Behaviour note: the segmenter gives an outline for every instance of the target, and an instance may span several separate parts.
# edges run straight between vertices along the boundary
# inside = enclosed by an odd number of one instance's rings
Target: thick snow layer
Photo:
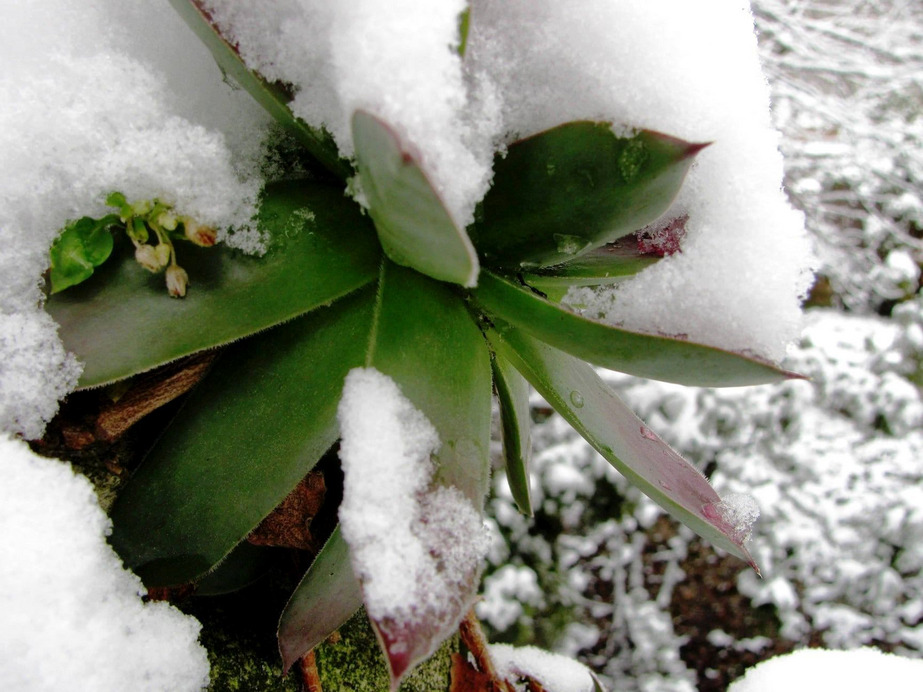
[[[208,663],[204,649],[198,644],[199,622],[164,603],[143,603],[141,580],[122,568],[120,561],[104,540],[110,526],[88,481],[74,473],[69,465],[33,454],[23,442],[0,436],[0,535],[0,652],[0,689],[11,692],[48,692],[71,689],[116,692],[139,689],[151,692],[198,690],[208,684]]]
[[[0,2],[0,161],[4,161],[0,182],[0,322],[0,429],[37,437],[55,410],[59,398],[74,386],[79,368],[62,353],[52,322],[40,312],[42,272],[48,267],[48,248],[67,220],[110,212],[103,202],[108,193],[119,189],[130,199],[162,198],[197,220],[220,228],[223,239],[244,249],[259,250],[260,238],[248,227],[260,185],[257,162],[267,118],[249,96],[226,85],[212,59],[167,3],[113,0],[50,0],[40,3]]]
[[[258,5],[231,0],[206,3],[248,62],[269,77],[293,84],[295,113],[330,130],[345,156],[353,152],[349,123],[355,108],[369,109],[392,123],[420,159],[456,219],[465,226],[489,183],[493,152],[517,136],[575,118],[607,119],[619,127],[656,129],[691,140],[716,142],[700,155],[672,213],[690,214],[683,250],[595,301],[594,306],[610,321],[778,357],[798,329],[798,299],[807,286],[809,256],[798,215],[788,207],[780,191],[781,161],[769,122],[767,89],[759,72],[751,17],[743,0],[699,7],[677,0],[643,3],[591,0],[565,7],[556,2],[472,2],[466,55],[459,55],[461,0],[407,0],[386,5],[367,1],[276,0]],[[0,179],[0,241],[3,245],[1,311],[35,316],[48,245],[65,220],[102,212],[105,193],[117,188],[131,198],[161,197],[200,221],[220,227],[227,242],[257,250],[261,239],[246,230],[260,182],[258,157],[267,119],[246,93],[226,86],[208,54],[165,3],[52,0],[42,4],[4,2],[0,46],[5,71],[0,81],[0,153],[6,172]],[[2,425],[34,436],[60,392],[71,387],[74,374],[54,349],[54,337],[47,325],[35,364],[56,382]]]
[[[782,159],[777,150],[778,136],[770,125],[768,88],[761,76],[751,18],[746,2],[696,3],[664,0],[656,2],[589,2],[571,3],[498,0],[473,4],[469,53],[478,77],[495,82],[503,105],[503,131],[534,132],[571,118],[609,119],[622,126],[657,130],[692,141],[715,142],[700,154],[669,216],[689,214],[682,251],[613,290],[604,291],[592,305],[609,320],[643,330],[676,334],[732,349],[751,349],[778,359],[799,329],[799,297],[809,286],[809,251],[800,216],[790,209],[781,191]]]
[[[344,473],[344,496],[338,513],[343,534],[350,547],[353,568],[362,583],[367,612],[376,621],[386,620],[406,624],[437,623],[440,629],[453,627],[469,605],[487,546],[487,535],[477,509],[455,488],[431,485],[434,468],[430,455],[440,447],[437,432],[423,414],[406,399],[394,381],[372,368],[352,370],[347,377],[338,413],[342,438],[340,456]]]
[[[838,651],[819,649],[804,649],[768,660],[747,671],[744,677],[731,684],[727,692],[777,692],[782,689],[791,692],[814,692],[819,689],[831,689],[840,692],[866,692],[872,689],[882,689],[891,692],[910,692],[918,689],[923,678],[923,661],[900,657],[869,648],[848,651]]]

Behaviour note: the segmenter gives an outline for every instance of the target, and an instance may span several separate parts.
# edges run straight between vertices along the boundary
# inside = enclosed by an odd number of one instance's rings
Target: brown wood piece
[[[464,656],[458,653],[453,653],[451,657],[452,663],[450,678],[450,692],[491,692],[495,690],[494,681],[485,673],[479,670],[466,660]]]
[[[492,686],[483,689],[499,692],[516,692],[511,683],[499,676],[489,652],[488,643],[473,608],[468,611],[459,626],[459,632],[462,643],[470,651],[477,669],[486,676]]]
[[[149,413],[173,400],[191,389],[202,379],[217,356],[218,351],[209,351],[197,354],[181,361],[177,366],[160,369],[146,377],[142,376],[116,401],[103,407],[96,419],[95,428],[96,439],[111,442],[119,438],[134,424]]]
[[[317,668],[314,650],[312,649],[305,654],[300,660],[300,667],[302,683],[306,692],[322,692],[322,688],[320,676]]]
[[[323,505],[326,493],[326,486],[323,473],[319,471],[311,471],[290,493],[250,534],[246,539],[252,544],[257,545],[292,548],[317,552],[318,548],[311,532],[311,522]]]

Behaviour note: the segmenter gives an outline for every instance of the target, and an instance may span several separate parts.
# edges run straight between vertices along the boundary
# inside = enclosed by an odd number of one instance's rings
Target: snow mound
[[[88,481],[74,473],[69,465],[33,454],[24,443],[0,435],[0,531],[5,538],[0,546],[0,665],[0,688],[14,692],[38,692],[80,688],[100,692],[119,692],[130,689],[152,692],[198,690],[208,685],[208,664],[205,651],[197,642],[200,623],[165,603],[143,603],[140,597],[144,590],[140,580],[122,567],[119,559],[105,541],[110,525]]]

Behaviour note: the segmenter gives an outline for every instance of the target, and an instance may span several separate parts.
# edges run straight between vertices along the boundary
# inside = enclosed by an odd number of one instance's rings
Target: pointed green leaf
[[[278,640],[284,668],[286,672],[298,659],[321,643],[348,620],[362,605],[362,592],[351,566],[348,546],[337,527],[320,552],[290,598],[281,616],[278,631]]]
[[[343,197],[341,190],[303,181],[292,181],[268,186],[261,204],[259,224],[271,232],[275,243],[263,257],[244,256],[221,248],[199,248],[185,244],[180,250],[180,262],[189,273],[191,285],[185,300],[170,299],[160,275],[152,275],[132,261],[112,262],[98,270],[94,280],[49,299],[45,307],[61,327],[59,333],[66,347],[85,364],[80,386],[96,386],[142,372],[191,353],[227,343],[313,310],[375,279],[381,254],[373,229],[356,205]]]
[[[570,262],[537,269],[533,272],[523,272],[526,283],[542,290],[546,287],[557,286],[590,286],[610,284],[634,275],[662,259],[659,255],[640,253],[636,240],[632,237],[611,243],[582,255]]]
[[[352,173],[349,164],[340,158],[336,145],[328,133],[310,126],[292,113],[288,106],[291,97],[282,86],[267,81],[246,66],[234,46],[224,38],[201,0],[169,0],[176,11],[209,50],[221,70],[249,93],[277,121],[299,140],[316,159],[339,178],[345,181]]]
[[[494,182],[481,204],[469,233],[486,265],[513,268],[557,265],[644,227],[665,212],[675,197],[696,154],[706,145],[690,143],[647,130],[630,137],[619,137],[608,123],[579,121],[564,124],[510,145],[507,155],[494,158]]]
[[[695,386],[735,386],[768,383],[799,376],[783,370],[771,363],[752,356],[691,342],[678,337],[648,334],[619,328],[583,317],[544,299],[530,290],[484,270],[478,288],[473,292],[474,297],[487,311],[553,346],[599,366],[643,377]]]
[[[543,293],[552,302],[560,302],[571,287],[597,286],[614,284],[632,276],[661,260],[661,255],[639,253],[637,242],[633,238],[620,240],[589,252],[568,263],[537,269],[533,272],[522,272],[523,283]]]
[[[438,280],[469,286],[476,285],[479,267],[477,256],[467,234],[456,225],[421,168],[417,158],[386,123],[369,113],[358,111],[353,115],[352,128],[360,179],[383,248],[391,260],[400,265],[409,267]]]
[[[414,271],[386,262],[379,283],[379,306],[366,364],[393,379],[410,402],[427,417],[439,434],[440,447],[433,457],[436,484],[458,488],[480,512],[488,489],[491,392],[491,375],[489,351],[482,333],[471,317],[463,301],[448,285],[436,282]],[[454,631],[476,594],[479,573],[456,575],[452,580],[458,588],[442,595],[444,612],[425,611],[409,621],[390,617],[385,621],[372,619],[390,666],[393,690],[405,673],[427,657]],[[415,589],[415,582],[411,581],[405,586],[409,590]],[[416,576],[408,570],[408,580],[414,580]]]
[[[123,559],[149,586],[182,584],[200,577],[221,561],[266,516],[282,501],[338,437],[336,410],[346,372],[363,364],[374,304],[374,292],[368,289],[228,348],[205,380],[197,387],[116,501],[112,513],[114,527],[111,542]]]
[[[529,516],[533,516],[529,471],[531,456],[531,421],[528,384],[522,376],[503,356],[496,354],[492,360],[495,388],[498,396],[501,422],[503,448],[507,478],[513,498],[521,512]]]
[[[482,334],[465,307],[464,301],[447,286],[431,280],[413,271],[385,262],[379,282],[379,302],[375,325],[365,363],[395,380],[404,394],[430,421],[438,432],[442,445],[435,457],[437,483],[458,487],[479,510],[489,489],[489,449],[491,393],[492,389],[489,351]]]
[[[718,509],[721,499],[700,472],[659,438],[618,398],[589,365],[527,336],[522,330],[510,328],[488,332],[491,343],[499,354],[509,359],[542,395],[594,448],[635,485],[677,519],[714,545],[738,557],[757,569],[744,545],[742,532],[722,518]]]

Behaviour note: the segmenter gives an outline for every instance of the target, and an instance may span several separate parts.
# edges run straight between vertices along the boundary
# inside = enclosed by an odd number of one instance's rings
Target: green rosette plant
[[[85,364],[81,387],[104,386],[203,350],[228,345],[122,491],[112,511],[112,545],[148,587],[175,586],[248,573],[248,536],[339,441],[337,410],[347,373],[358,367],[374,368],[391,378],[439,432],[435,483],[456,488],[479,510],[488,491],[492,394],[499,399],[507,476],[518,507],[530,514],[528,385],[534,387],[598,452],[670,514],[708,540],[754,567],[741,531],[720,512],[721,500],[701,473],[647,428],[596,374],[593,365],[690,386],[737,386],[772,382],[797,376],[759,358],[669,336],[622,329],[581,315],[559,303],[569,286],[602,285],[630,276],[660,259],[637,242],[636,234],[666,213],[702,145],[645,130],[626,137],[606,122],[568,122],[512,144],[495,158],[493,183],[467,229],[455,225],[411,147],[390,124],[360,110],[352,118],[355,160],[342,160],[330,137],[292,116],[285,90],[249,70],[193,0],[172,0],[175,7],[210,49],[220,66],[270,112],[327,174],[266,184],[256,222],[272,239],[265,257],[238,256],[221,248],[186,251],[184,262],[192,288],[182,301],[168,299],[133,262],[102,264],[111,250],[110,228],[127,224],[131,238],[132,203],[115,198],[120,214],[78,221],[57,246],[70,289],[51,296],[47,304],[67,348]],[[354,575],[348,545],[337,529],[317,555],[280,618],[279,645],[286,669],[348,620],[363,604],[363,586]],[[395,684],[449,634],[429,622],[391,622],[381,639]],[[477,587],[476,574],[452,596],[469,605]],[[343,194],[357,175],[367,209]]]

